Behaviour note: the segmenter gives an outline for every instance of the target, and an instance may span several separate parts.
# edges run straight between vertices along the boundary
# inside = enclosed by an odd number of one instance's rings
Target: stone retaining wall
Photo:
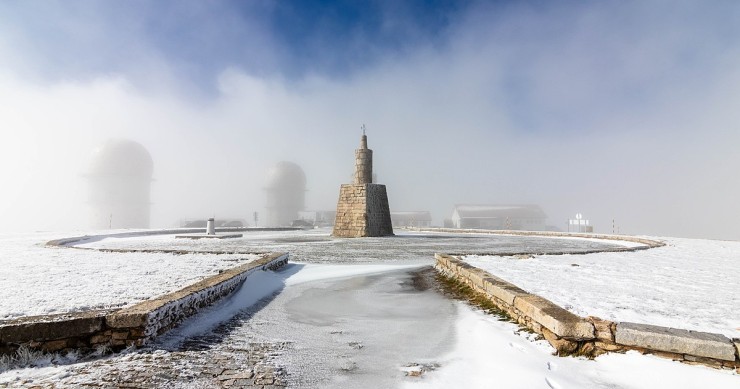
[[[252,273],[259,270],[275,270],[288,263],[288,253],[271,253],[255,261],[238,266],[208,278],[177,291],[118,310],[103,310],[54,315],[28,317],[5,321],[0,321],[0,354],[13,352],[21,345],[49,352],[68,351],[74,349],[93,349],[99,346],[108,346],[115,350],[130,346],[140,346],[173,328],[203,308],[234,292],[248,277]]]
[[[591,316],[582,318],[539,296],[527,292],[516,286],[481,269],[475,267],[456,257],[444,254],[436,254],[435,269],[442,274],[462,282],[484,296],[520,324],[543,336],[557,351],[558,355],[567,355],[571,354],[595,356],[611,351],[623,352],[633,350],[669,358],[691,364],[701,364],[713,367],[735,369],[740,373],[740,339],[731,340],[720,334],[716,334],[625,322],[617,323]]]

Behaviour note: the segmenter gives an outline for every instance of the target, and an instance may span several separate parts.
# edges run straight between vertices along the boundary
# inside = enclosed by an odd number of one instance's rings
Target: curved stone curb
[[[498,235],[527,236],[544,237],[554,237],[577,238],[622,241],[642,244],[645,246],[614,248],[608,249],[583,251],[575,253],[568,253],[564,252],[561,254],[585,254],[601,252],[636,251],[665,246],[665,243],[659,241],[638,237],[623,235],[593,234],[585,233],[570,233],[546,231],[497,230],[471,229],[430,228],[408,228],[408,230],[422,232],[438,232],[464,234],[468,233]],[[520,253],[507,253],[506,256],[521,254],[536,254],[531,252],[524,252]],[[556,255],[559,253],[546,253],[550,255]],[[492,254],[496,256],[502,254]]]
[[[102,310],[28,317],[0,322],[0,354],[8,354],[13,352],[22,344],[34,349],[53,352],[76,349],[90,349],[99,346],[109,346],[115,348],[122,348],[126,346],[140,346],[180,324],[184,320],[206,307],[231,294],[256,270],[276,270],[288,263],[288,253],[271,253],[257,260],[235,267],[174,292],[118,310]]]
[[[622,322],[617,324],[615,336],[615,343],[623,345],[655,350],[666,352],[718,359],[726,361],[734,361],[736,357],[736,349],[732,342],[727,338],[719,334],[670,328],[644,324]]]
[[[434,254],[437,261],[435,267],[439,272],[463,282],[486,297],[520,323],[539,333],[543,327],[559,338],[575,341],[591,340],[595,339],[594,329],[593,325],[584,319],[537,295],[531,294],[512,284],[492,275],[484,270],[476,268],[455,257],[444,254]]]
[[[626,322],[615,323],[595,317],[582,318],[537,295],[529,293],[516,286],[485,271],[469,264],[457,257],[446,254],[435,254],[436,261],[435,269],[442,274],[464,283],[483,295],[519,323],[540,334],[557,350],[558,355],[575,354],[595,356],[611,351],[619,351],[636,350],[692,364],[700,364],[718,368],[740,369],[740,340],[736,339],[731,340],[720,334],[693,331]]]
[[[207,228],[177,228],[175,229],[148,230],[120,232],[109,234],[87,235],[51,240],[46,243],[47,246],[56,247],[73,247],[72,244],[85,240],[97,238],[118,237],[130,237],[164,235],[199,233],[204,233]],[[276,228],[260,227],[253,228],[245,227],[228,227],[224,228],[216,228],[215,232],[249,232],[272,231],[290,231],[303,230],[303,228],[297,227],[274,227]]]

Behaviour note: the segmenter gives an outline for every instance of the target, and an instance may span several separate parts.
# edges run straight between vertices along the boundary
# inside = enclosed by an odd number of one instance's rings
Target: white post
[[[209,218],[207,222],[207,227],[206,234],[209,235],[215,235],[215,227],[214,218]]]

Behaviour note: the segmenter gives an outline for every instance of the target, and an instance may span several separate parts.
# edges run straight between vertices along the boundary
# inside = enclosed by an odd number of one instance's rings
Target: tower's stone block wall
[[[388,199],[385,185],[375,184],[345,184],[341,186],[333,235],[337,237],[364,237],[393,235]]]
[[[359,149],[355,151],[355,171],[353,183],[358,184],[372,183],[372,150],[368,149]]]
[[[366,184],[367,218],[368,222],[367,226],[368,236],[380,236],[393,235],[392,220],[391,220],[388,197],[385,185],[377,184]]]

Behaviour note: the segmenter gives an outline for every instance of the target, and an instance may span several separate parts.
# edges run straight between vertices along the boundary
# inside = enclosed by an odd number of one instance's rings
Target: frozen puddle
[[[252,317],[239,332],[255,337],[255,341],[283,341],[292,343],[292,347],[283,354],[279,362],[287,368],[290,386],[305,388],[361,388],[397,386],[406,376],[405,367],[412,364],[430,362],[430,358],[446,353],[452,348],[454,337],[455,303],[431,289],[420,279],[419,268],[382,266],[386,272],[357,275],[351,277],[310,280],[313,276],[321,277],[321,270],[336,274],[336,269],[373,271],[365,266],[333,266],[307,265],[304,270],[287,279],[288,286],[272,301]]]
[[[520,330],[518,326],[472,309],[464,303],[447,299],[428,284],[421,271],[430,267],[419,265],[326,265],[292,264],[274,276],[282,280],[284,288],[221,341],[228,344],[249,343],[279,343],[288,345],[274,361],[287,370],[289,387],[302,388],[446,388],[455,387],[478,388],[648,388],[657,387],[690,388],[697,387],[736,388],[738,374],[699,366],[691,366],[656,357],[634,353],[605,355],[593,360],[555,357],[548,343]]]

